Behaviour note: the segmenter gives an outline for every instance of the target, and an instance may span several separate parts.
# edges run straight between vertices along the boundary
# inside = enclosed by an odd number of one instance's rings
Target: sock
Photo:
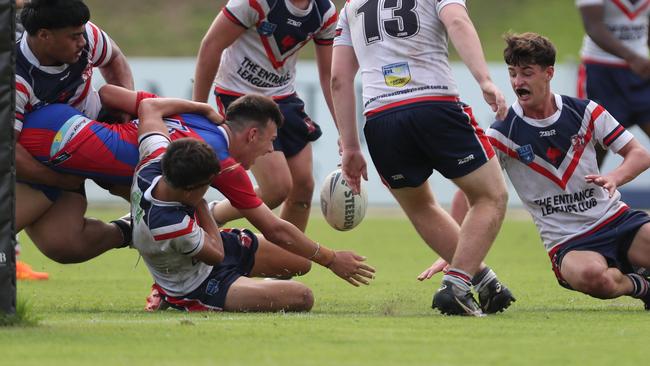
[[[645,297],[648,292],[649,284],[647,279],[642,276],[635,273],[625,274],[632,282],[634,286],[633,290],[630,296],[636,298],[641,298]]]
[[[443,281],[448,281],[455,285],[462,290],[471,291],[471,277],[468,273],[458,269],[454,268],[450,268],[447,273],[443,277]]]
[[[487,266],[481,270],[473,277],[471,281],[474,287],[477,292],[481,292],[482,290],[488,283],[497,278],[496,273]]]

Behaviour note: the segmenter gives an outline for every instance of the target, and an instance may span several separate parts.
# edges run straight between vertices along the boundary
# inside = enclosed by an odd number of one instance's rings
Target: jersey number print
[[[419,21],[417,13],[414,11],[417,5],[416,0],[369,0],[362,5],[357,11],[356,16],[363,15],[363,21],[366,44],[371,44],[382,40],[382,33],[395,38],[408,38],[418,33],[419,29]],[[382,10],[389,11],[392,16],[381,20]]]

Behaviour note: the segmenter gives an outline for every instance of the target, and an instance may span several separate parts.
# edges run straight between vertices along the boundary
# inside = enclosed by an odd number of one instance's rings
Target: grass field
[[[81,265],[58,265],[46,259],[21,235],[25,258],[37,268],[49,271],[52,279],[44,282],[19,282],[18,299],[27,300],[41,320],[38,326],[0,329],[1,365],[69,365],[73,364],[118,365],[132,364],[255,365],[611,365],[641,364],[646,361],[646,339],[650,322],[639,301],[627,298],[611,301],[600,301],[560,288],[555,281],[533,225],[528,219],[508,219],[488,259],[492,266],[518,297],[518,301],[504,313],[483,318],[444,317],[429,308],[431,296],[439,284],[440,276],[427,284],[414,279],[435,257],[420,241],[406,220],[399,217],[369,217],[359,228],[347,233],[333,232],[316,213],[308,232],[322,242],[337,248],[351,248],[369,257],[368,261],[378,269],[377,278],[369,287],[355,288],[336,278],[326,270],[317,266],[301,280],[313,289],[316,299],[313,312],[305,314],[190,314],[173,311],[151,314],[141,311],[151,282],[145,266],[132,249],[120,249]],[[106,219],[117,216],[124,211],[112,209],[90,213]]]

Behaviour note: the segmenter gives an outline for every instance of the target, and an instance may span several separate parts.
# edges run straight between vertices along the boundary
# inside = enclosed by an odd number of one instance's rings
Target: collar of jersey
[[[292,3],[291,4],[291,0],[281,0],[285,2],[287,10],[294,16],[299,17],[305,17],[311,12],[314,5],[314,1],[310,1],[309,5],[307,9],[301,9],[297,7]]]
[[[563,104],[561,96],[557,94],[553,94],[557,110],[554,114],[546,118],[542,119],[535,119],[528,117],[524,116],[523,110],[517,100],[512,106],[513,110],[517,115],[520,118],[525,122],[534,127],[543,128],[547,127],[555,123],[559,118],[561,114]]]
[[[159,200],[152,196],[152,192],[155,187],[163,176],[158,176],[153,179],[151,184],[144,194],[145,199],[150,202],[156,204],[154,205],[160,206],[173,207],[184,206],[182,203],[173,201],[165,201]]]
[[[68,68],[69,64],[65,64],[58,66],[42,66],[36,57],[31,50],[27,42],[28,34],[27,36],[26,31],[20,42],[20,47],[22,52],[25,57],[31,64],[35,66],[40,70],[50,74],[58,74],[64,71]]]

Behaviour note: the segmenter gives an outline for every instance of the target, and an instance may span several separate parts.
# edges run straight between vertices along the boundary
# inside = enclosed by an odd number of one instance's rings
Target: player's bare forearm
[[[602,49],[607,52],[623,59],[629,62],[639,55],[623,44],[620,40],[615,37],[603,21],[604,15],[602,5],[595,5],[591,6],[579,7],[585,31],[590,38]]]
[[[202,40],[197,57],[197,66],[195,71],[193,91],[192,99],[200,102],[207,102],[211,87],[217,73],[223,51],[239,38],[247,29],[234,23],[230,20],[221,12],[215,19]]]
[[[619,155],[623,156],[623,162],[614,170],[608,174],[613,177],[616,184],[619,187],[629,182],[645,171],[650,167],[650,153],[635,139],[633,139],[619,151]]]
[[[316,52],[317,68],[318,68],[320,85],[327,105],[333,119],[335,126],[338,131],[338,125],[332,97],[331,78],[332,54],[332,45],[315,45]]]
[[[113,56],[111,62],[107,65],[101,68],[100,71],[106,82],[109,84],[120,86],[130,90],[134,90],[134,84],[133,75],[126,58],[117,45],[113,43]]]
[[[203,103],[176,98],[149,98],[151,99],[146,99],[141,102],[138,111],[138,116],[141,120],[147,118],[159,118],[182,113],[192,113],[201,114],[209,118],[214,122],[218,123],[222,121],[222,117],[218,115],[210,105]]]
[[[477,82],[482,85],[485,82],[491,82],[488,68],[479,38],[475,28],[464,7],[457,4],[452,4],[443,8],[440,14],[440,18],[447,30],[449,37],[462,60],[468,68]]]
[[[332,98],[339,131],[342,141],[342,149],[359,149],[360,144],[358,136],[356,120],[356,103],[354,91],[354,78],[359,67],[352,47],[346,46],[338,46],[334,48],[332,64],[332,76],[331,80]]]
[[[136,103],[137,99],[137,92],[123,87],[108,84],[101,87],[98,92],[99,94],[101,103],[103,107],[113,110],[121,111],[133,116],[137,115]]]

